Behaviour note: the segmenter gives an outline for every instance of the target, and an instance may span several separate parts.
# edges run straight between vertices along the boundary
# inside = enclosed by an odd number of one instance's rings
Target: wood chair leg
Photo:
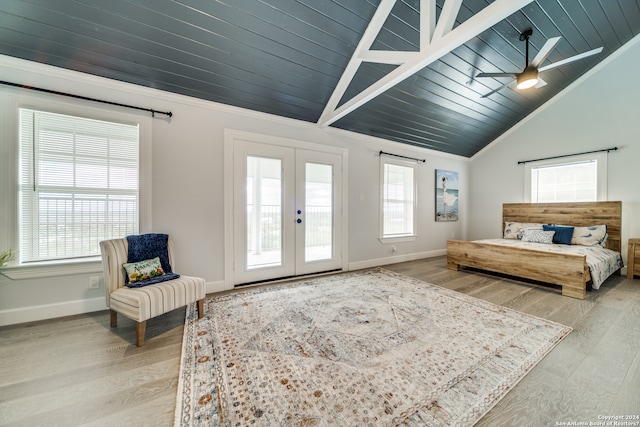
[[[202,319],[204,316],[204,299],[197,301],[198,317],[198,319]]]
[[[146,321],[141,321],[143,322],[136,322],[137,347],[145,346],[144,345],[144,340],[146,329]]]
[[[117,326],[117,312],[113,310],[110,310],[110,325],[112,328]]]

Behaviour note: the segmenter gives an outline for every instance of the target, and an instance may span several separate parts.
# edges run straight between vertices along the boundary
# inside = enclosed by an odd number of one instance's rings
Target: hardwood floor
[[[170,426],[173,420],[185,310],[181,309],[148,321],[145,347],[135,347],[135,323],[120,315],[117,329],[110,329],[107,311],[0,328],[0,425],[32,426],[49,425],[69,426],[88,425]],[[557,426],[564,422],[599,422],[603,416],[640,415],[640,281],[613,276],[597,291],[588,292],[585,301],[561,296],[557,290],[468,270],[454,271],[447,269],[445,256],[385,266],[385,268],[501,305],[571,326],[574,331],[550,353],[479,422],[477,426]]]

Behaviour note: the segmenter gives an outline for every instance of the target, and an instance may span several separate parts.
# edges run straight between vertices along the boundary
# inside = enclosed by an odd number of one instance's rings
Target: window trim
[[[531,187],[532,169],[537,167],[554,166],[590,161],[596,161],[597,167],[597,182],[596,201],[607,201],[607,161],[608,157],[606,152],[602,153],[594,153],[553,159],[526,163],[524,169],[524,198],[526,203],[532,203],[532,189]]]
[[[415,241],[417,237],[418,209],[418,188],[418,170],[417,165],[414,161],[388,158],[384,156],[380,156],[380,161],[379,172],[380,176],[379,185],[380,189],[379,210],[379,239],[381,243],[388,244]],[[384,233],[384,187],[385,182],[384,169],[386,164],[389,164],[411,168],[413,172],[413,229],[411,233],[394,236],[386,236]]]
[[[6,148],[7,154],[2,165],[5,170],[6,188],[0,188],[0,201],[4,197],[4,206],[0,208],[0,213],[6,220],[0,223],[0,242],[0,250],[19,249],[19,208],[18,204],[19,115],[19,108],[27,108],[93,119],[139,124],[139,218],[138,225],[140,233],[150,232],[152,223],[152,166],[151,159],[152,137],[152,119],[144,113],[125,112],[114,107],[97,108],[89,103],[60,101],[49,95],[42,94],[32,95],[25,95],[11,89],[0,95],[0,111],[5,129],[4,137],[11,142]],[[19,264],[17,259],[13,260],[2,270],[2,274],[12,279],[25,279],[101,272],[102,268],[100,256],[84,258],[34,262]]]

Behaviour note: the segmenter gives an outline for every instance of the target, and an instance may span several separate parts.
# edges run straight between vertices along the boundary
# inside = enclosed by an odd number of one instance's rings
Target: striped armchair
[[[111,327],[117,327],[117,316],[118,312],[137,322],[137,347],[143,346],[147,320],[197,301],[198,318],[202,318],[204,314],[205,282],[202,278],[183,276],[182,274],[179,278],[136,288],[125,287],[125,273],[123,265],[128,259],[128,242],[126,238],[100,241],[105,288],[106,304],[110,311]],[[171,265],[175,267],[172,240],[168,239],[168,254]]]

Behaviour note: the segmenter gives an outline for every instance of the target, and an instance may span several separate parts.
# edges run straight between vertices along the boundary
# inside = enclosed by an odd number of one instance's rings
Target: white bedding
[[[515,239],[485,239],[475,241],[481,243],[523,248],[544,251],[586,255],[586,260],[591,276],[593,289],[599,289],[600,285],[612,274],[623,266],[622,258],[620,253],[615,251],[598,246],[590,246],[555,244],[548,244],[525,242]]]

